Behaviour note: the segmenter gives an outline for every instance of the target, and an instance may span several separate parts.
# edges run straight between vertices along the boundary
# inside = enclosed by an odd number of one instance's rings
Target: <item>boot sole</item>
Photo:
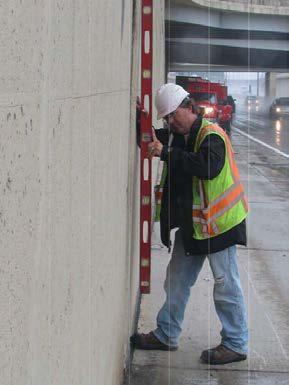
[[[153,350],[170,351],[177,351],[178,349],[178,347],[155,346],[151,346],[135,345],[134,346],[135,349],[146,350]]]
[[[240,356],[233,360],[221,361],[216,360],[216,361],[209,360],[203,359],[201,356],[201,360],[205,363],[211,365],[222,365],[237,362],[243,361],[247,359],[247,356]]]
[[[135,349],[146,350],[155,350],[170,351],[174,351],[178,350],[178,346],[174,347],[169,346],[164,344],[142,344],[135,335],[134,335],[130,337],[130,341],[132,345]]]

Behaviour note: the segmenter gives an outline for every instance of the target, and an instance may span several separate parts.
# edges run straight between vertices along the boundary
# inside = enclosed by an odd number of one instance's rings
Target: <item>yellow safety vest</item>
[[[240,176],[234,157],[234,153],[228,136],[222,128],[205,120],[204,119],[196,139],[194,151],[198,153],[201,144],[207,135],[217,134],[224,141],[226,150],[224,165],[219,175],[211,180],[202,180],[194,176],[193,179],[193,202],[192,209],[193,231],[193,237],[200,240],[214,237],[227,231],[239,224],[245,219],[248,213],[248,206]]]
[[[200,240],[210,238],[226,232],[244,220],[248,213],[248,206],[236,163],[234,158],[234,154],[229,137],[219,126],[203,119],[202,124],[195,142],[194,152],[198,152],[201,144],[207,135],[212,134],[216,134],[220,136],[225,143],[226,152],[225,157],[225,162],[222,170],[218,176],[211,180],[201,180],[193,176],[193,203],[192,207],[193,237]],[[160,212],[163,189],[167,173],[167,166],[165,162],[160,185],[156,186],[155,190],[156,198],[156,210],[155,221],[160,221]]]

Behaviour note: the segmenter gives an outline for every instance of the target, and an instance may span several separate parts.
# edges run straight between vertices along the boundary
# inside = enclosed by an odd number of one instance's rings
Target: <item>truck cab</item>
[[[230,134],[232,115],[232,108],[227,101],[227,87],[220,83],[214,83],[200,77],[176,76],[176,83],[185,89],[195,101],[198,108],[198,113],[213,122],[217,122],[226,132]]]

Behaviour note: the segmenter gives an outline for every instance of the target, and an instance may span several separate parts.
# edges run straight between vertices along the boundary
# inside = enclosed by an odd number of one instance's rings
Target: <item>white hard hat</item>
[[[180,86],[172,83],[168,83],[161,86],[156,93],[155,100],[155,105],[157,109],[158,114],[157,115],[157,119],[160,119],[164,117],[177,109],[182,102],[189,94],[189,93],[184,90],[185,89]]]

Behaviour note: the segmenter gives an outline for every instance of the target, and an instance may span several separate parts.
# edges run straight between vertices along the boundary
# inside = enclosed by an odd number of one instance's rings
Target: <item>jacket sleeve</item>
[[[168,129],[164,128],[160,129],[156,129],[155,131],[157,139],[164,145],[167,145],[168,143],[169,137],[169,133]]]
[[[164,146],[160,159],[170,163],[170,167],[177,172],[178,170],[188,176],[195,176],[201,179],[207,180],[214,179],[221,171],[225,162],[225,144],[219,135],[212,133],[205,138],[198,152],[189,152],[181,148],[176,147],[172,147],[170,153],[167,146]]]

